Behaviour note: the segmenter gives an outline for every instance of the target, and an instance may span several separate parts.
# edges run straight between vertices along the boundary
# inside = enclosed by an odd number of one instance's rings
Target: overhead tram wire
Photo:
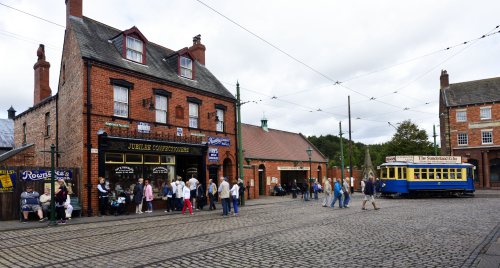
[[[49,23],[63,28],[64,28],[65,30],[66,26],[60,24],[41,17],[30,13],[13,7],[0,2],[0,6],[1,5],[16,11],[30,16],[38,19]]]
[[[8,37],[21,41],[29,43],[36,44],[44,43],[44,42],[21,35],[13,33],[8,31],[2,30],[0,28],[0,34],[4,35],[4,36]],[[62,51],[62,48],[50,44],[46,44],[45,42],[45,47],[56,51]]]

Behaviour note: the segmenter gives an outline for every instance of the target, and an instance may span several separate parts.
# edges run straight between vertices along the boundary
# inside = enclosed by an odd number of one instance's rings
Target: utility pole
[[[61,152],[56,152],[54,143],[50,145],[50,151],[42,151],[40,152],[46,153],[50,153],[51,155],[51,173],[50,177],[51,187],[50,211],[50,217],[49,226],[57,226],[57,224],[55,218],[55,180],[56,176],[55,169],[55,157],[56,153],[60,153]]]
[[[351,118],[350,99],[350,95],[348,95],[348,111],[349,129],[349,178],[348,182],[350,186],[351,182],[351,178],[353,177],[353,173],[352,156],[352,148],[351,129]],[[344,179],[343,177],[342,180]]]
[[[342,129],[341,120],[339,123],[339,129],[340,143],[341,161],[341,177],[342,177],[341,181],[343,180],[344,176],[344,165],[343,148],[342,134]]]
[[[437,138],[435,123],[433,126],[433,130],[434,146],[434,155],[437,156],[437,149],[436,136]]]
[[[238,80],[236,85],[237,91],[237,124],[238,154],[238,172],[239,178],[243,181],[243,185],[245,185],[244,182],[243,158],[242,134],[241,127],[241,107],[240,90],[239,83]],[[244,194],[241,200],[241,206],[244,206],[245,201]]]

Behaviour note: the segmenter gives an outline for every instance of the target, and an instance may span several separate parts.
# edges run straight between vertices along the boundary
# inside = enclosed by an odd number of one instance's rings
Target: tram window
[[[468,168],[466,169],[467,173],[466,174],[467,178],[471,178],[474,179],[474,176],[472,168]]]
[[[444,179],[448,179],[449,178],[449,174],[448,171],[450,170],[446,169],[443,169],[442,178]]]
[[[402,167],[398,168],[398,179],[406,179],[406,168]]]
[[[420,169],[414,169],[414,179],[420,179]]]
[[[428,179],[428,173],[427,169],[421,169],[421,178],[424,179]]]
[[[456,175],[455,177],[455,170],[456,169],[452,168],[450,170],[450,179],[455,179]]]
[[[407,179],[407,171],[406,167],[403,167],[402,170],[402,175],[403,173],[402,179]]]
[[[428,169],[428,179],[435,179],[435,169]]]
[[[383,178],[388,178],[387,175],[387,167],[383,167],[381,170],[382,175],[380,176]]]
[[[434,170],[436,171],[436,175],[435,178],[437,179],[441,179],[442,177],[442,169],[439,168],[439,169]]]
[[[395,173],[395,168],[389,168],[389,178],[396,178]]]
[[[457,179],[462,179],[462,170],[464,169],[457,169]]]

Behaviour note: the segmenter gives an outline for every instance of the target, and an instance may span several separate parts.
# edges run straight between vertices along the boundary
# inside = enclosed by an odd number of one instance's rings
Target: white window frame
[[[125,87],[114,85],[113,84],[114,98],[114,116],[126,118],[128,118],[129,114],[129,89]]]
[[[168,97],[161,95],[155,95],[155,100],[156,118],[156,122],[160,123],[167,124],[168,120],[167,121],[168,115]]]
[[[189,128],[199,128],[199,106],[201,106],[197,103],[191,102],[189,102]]]
[[[139,39],[130,36],[126,36],[126,58],[133,61],[141,63],[143,63],[143,56],[144,42]]]
[[[224,112],[226,112],[222,109],[216,109],[216,115],[218,120],[216,124],[216,131],[219,132],[224,132]]]
[[[457,134],[457,144],[460,146],[464,146],[468,145],[468,133],[464,132],[462,132]],[[465,139],[465,143],[463,142]],[[461,136],[462,134],[462,138]]]
[[[491,129],[483,129],[485,130],[481,130],[481,140],[482,144],[493,144],[493,130]],[[485,142],[485,138],[488,138],[492,141],[486,142]],[[487,133],[489,133],[489,137],[485,137],[486,132]]]
[[[492,118],[492,107],[490,106],[488,107],[480,107],[480,120],[488,120]],[[489,112],[486,112],[487,111]]]
[[[457,110],[456,113],[456,122],[467,122],[467,112],[464,108],[463,110]],[[465,115],[463,116],[459,116],[459,114],[460,114],[462,113]]]
[[[180,75],[183,77],[191,79],[193,78],[193,63],[191,59],[187,57],[181,56],[180,59]]]

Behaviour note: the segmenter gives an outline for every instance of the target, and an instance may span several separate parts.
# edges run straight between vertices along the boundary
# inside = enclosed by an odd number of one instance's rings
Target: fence
[[[22,192],[24,192],[27,184],[31,185],[34,191],[37,191],[40,195],[44,193],[45,183],[50,184],[50,167],[10,167],[0,167],[0,219],[1,221],[18,219],[20,208],[20,196]],[[82,185],[81,184],[81,170],[78,168],[56,168],[56,178],[63,178],[67,182],[69,190],[71,191],[73,196],[81,196]]]

